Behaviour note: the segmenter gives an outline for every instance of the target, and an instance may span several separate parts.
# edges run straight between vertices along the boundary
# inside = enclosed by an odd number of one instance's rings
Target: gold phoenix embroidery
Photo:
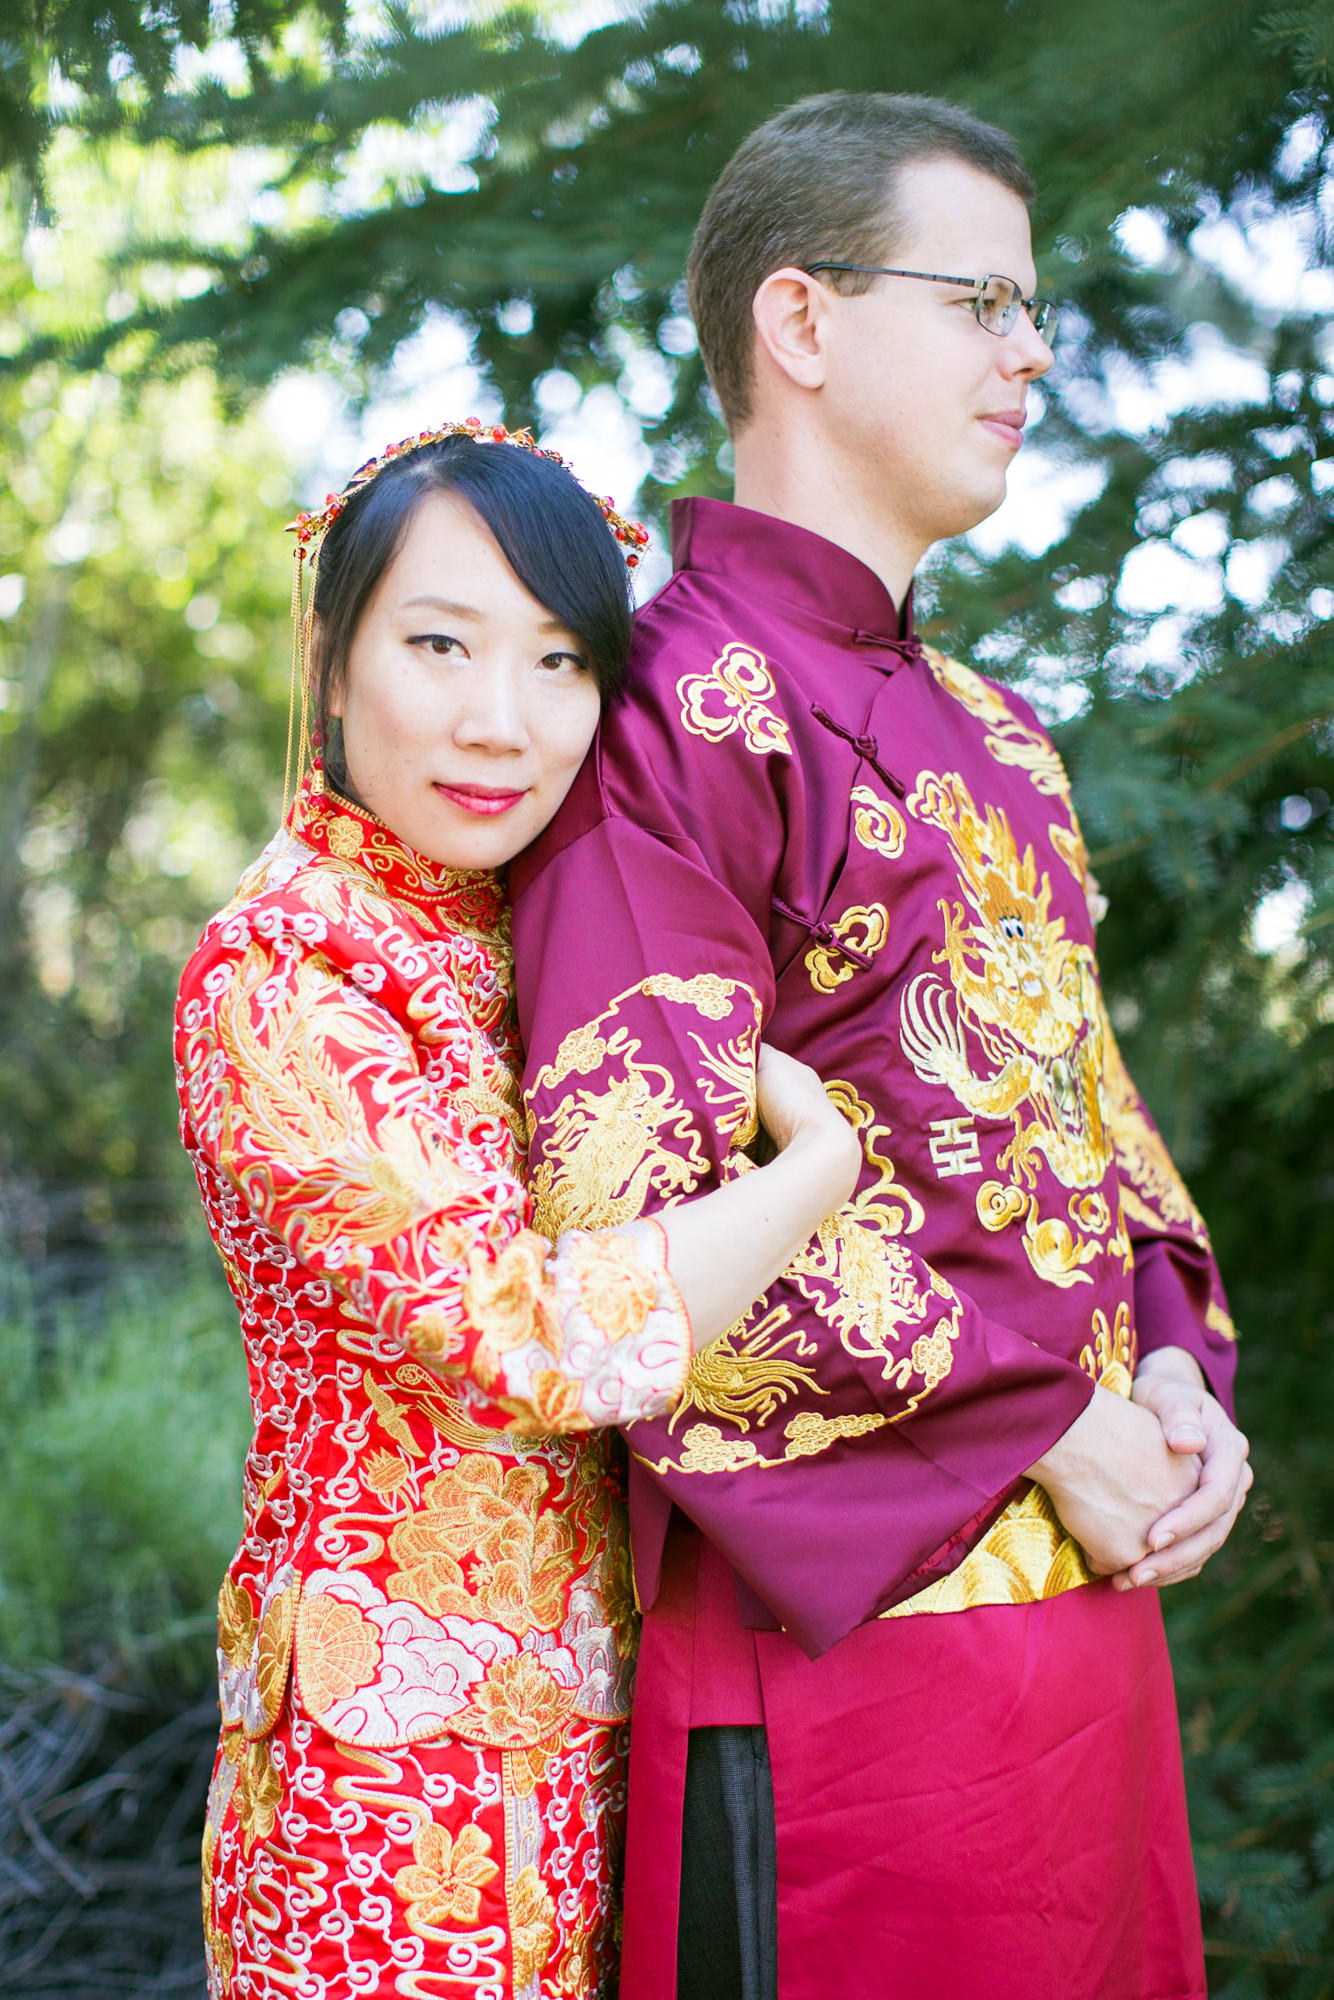
[[[671,1432],[691,1410],[719,1417],[742,1432],[750,1431],[752,1415],[761,1426],[798,1390],[817,1395],[829,1394],[817,1381],[814,1369],[802,1365],[802,1359],[815,1356],[818,1349],[801,1327],[789,1328],[791,1309],[781,1303],[763,1314],[753,1326],[747,1321],[762,1308],[764,1300],[692,1359],[683,1394],[668,1424]]]
[[[776,688],[763,654],[736,642],[729,644],[707,672],[683,675],[677,684],[683,724],[693,734],[718,744],[740,728],[747,748],[757,755],[792,754],[788,724],[769,706]]]
[[[867,957],[873,956],[884,946],[888,933],[888,913],[882,905],[874,904],[867,906],[851,906],[833,923],[832,930],[835,938]],[[837,944],[831,942],[813,944],[804,957],[813,987],[818,992],[829,993],[849,979],[858,968],[856,962],[840,953]]]
[[[857,785],[850,795],[854,809],[853,822],[856,838],[863,847],[891,860],[903,854],[906,842],[906,824],[901,815],[891,803],[880,798],[869,785]]]

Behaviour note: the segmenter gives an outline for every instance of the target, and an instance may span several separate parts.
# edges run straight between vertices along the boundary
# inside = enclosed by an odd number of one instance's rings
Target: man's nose
[[[1053,349],[1038,331],[1026,312],[1021,310],[1011,331],[1005,336],[1002,366],[1010,378],[1036,379],[1047,372],[1054,363]]]

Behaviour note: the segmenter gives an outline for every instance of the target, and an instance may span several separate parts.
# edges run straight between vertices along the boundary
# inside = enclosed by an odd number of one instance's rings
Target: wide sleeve
[[[1004,1500],[1020,1474],[1068,1428],[1093,1393],[1088,1375],[985,1314],[894,1234],[895,1193],[869,1158],[860,1191],[741,1322],[695,1359],[682,1400],[670,1417],[633,1423],[627,1433],[638,1464],[710,1537],[780,1622],[813,1654],[933,1579],[928,1562]],[[514,929],[536,1219],[550,1230],[615,1223],[701,1192],[750,1167],[744,1149],[755,1130],[755,1066],[760,1030],[774,997],[767,943],[745,903],[686,834],[588,810],[586,796],[517,874]],[[652,1601],[655,1565],[636,1542],[636,1573],[645,1602]],[[739,843],[764,805],[740,800],[732,817]]]
[[[1134,1258],[1134,1304],[1138,1352],[1142,1356],[1169,1345],[1189,1351],[1201,1367],[1211,1392],[1231,1413],[1236,1365],[1236,1334],[1206,1227],[1125,1065],[1109,1022],[1103,1021],[1108,1128],[1121,1186],[1121,1200]]]
[[[690,1327],[667,1268],[661,1227],[635,1220],[610,1233],[565,1232],[554,1245],[527,1228],[524,1189],[423,1068],[419,1048],[390,1010],[363,988],[367,966],[340,962],[336,940],[304,913],[269,909],[254,925],[231,924],[194,958],[182,989],[177,1029],[188,1147],[225,1177],[299,1263],[342,1295],[355,1314],[454,1384],[475,1423],[532,1435],[617,1424],[670,1408],[680,1391],[690,1352]]]

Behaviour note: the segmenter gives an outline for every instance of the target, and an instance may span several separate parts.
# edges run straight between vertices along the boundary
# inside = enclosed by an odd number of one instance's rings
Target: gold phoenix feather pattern
[[[244,1535],[218,1596],[218,1664],[223,1727],[204,1842],[204,1922],[213,2000],[254,1991],[256,1979],[341,1993],[361,1990],[372,1950],[378,1983],[418,1996],[461,1995],[592,1996],[610,1949],[611,1860],[624,1798],[623,1728],[634,1639],[628,1552],[605,1424],[671,1407],[684,1375],[689,1337],[655,1224],[549,1242],[526,1227],[505,912],[493,879],[433,869],[370,818],[323,795],[316,780],[298,799],[292,823],[208,930],[182,982],[176,1039],[184,1137],[241,1317],[256,1417],[244,1474]],[[741,1049],[716,1049],[710,1077],[724,1114],[731,1110]]]

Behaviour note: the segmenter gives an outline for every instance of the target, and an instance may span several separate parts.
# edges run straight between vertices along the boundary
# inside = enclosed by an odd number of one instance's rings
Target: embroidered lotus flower
[[[576,1551],[574,1530],[565,1519],[538,1509],[547,1496],[548,1476],[543,1466],[526,1464],[505,1469],[499,1461],[481,1454],[463,1454],[457,1466],[439,1475],[426,1487],[425,1504],[395,1526],[388,1545],[396,1567],[384,1583],[389,1598],[414,1602],[436,1616],[460,1615],[493,1621],[521,1638],[529,1629],[554,1630],[561,1624]]]
[[[539,1878],[536,1866],[529,1864],[520,1870],[513,1880],[508,1897],[514,1985],[516,1991],[529,1986],[545,1966],[555,1940],[555,1903]]]
[[[474,1825],[464,1826],[455,1837],[445,1828],[433,1823],[421,1827],[413,1842],[414,1864],[397,1870],[394,1882],[395,1894],[408,1905],[406,1921],[420,1935],[452,1923],[475,1925],[480,1913],[481,1889],[499,1873],[498,1864],[490,1858],[491,1837]]]
[[[382,1654],[378,1634],[357,1606],[319,1592],[303,1599],[298,1614],[298,1650],[300,1693],[308,1711],[317,1718],[374,1678]]]
[[[580,1304],[595,1324],[612,1342],[641,1333],[656,1302],[657,1286],[654,1274],[647,1268],[638,1245],[627,1236],[591,1235],[577,1238],[562,1255],[562,1261],[577,1285]]]

